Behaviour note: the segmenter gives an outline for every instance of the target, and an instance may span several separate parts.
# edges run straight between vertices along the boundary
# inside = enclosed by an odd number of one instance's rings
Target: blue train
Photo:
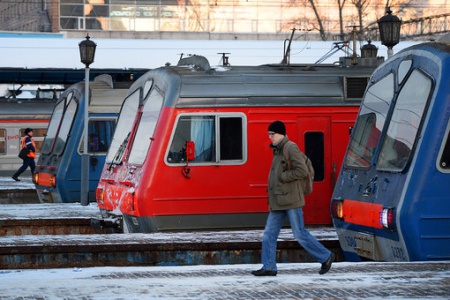
[[[371,260],[378,261],[422,261],[450,259],[450,43],[424,43],[401,51],[376,69],[367,88],[352,134],[331,202],[332,219],[346,260],[351,261]]]
[[[80,201],[81,179],[81,163],[83,151],[84,108],[86,104],[84,82],[80,82],[72,85],[64,91],[55,105],[40,152],[33,180],[35,184],[38,196],[41,202],[52,203],[68,203]],[[94,193],[104,164],[106,154],[112,139],[121,105],[128,89],[132,82],[127,82],[114,83],[111,75],[103,74],[96,77],[89,85],[90,90],[88,130],[89,140],[88,148],[89,156],[89,201],[95,201]]]

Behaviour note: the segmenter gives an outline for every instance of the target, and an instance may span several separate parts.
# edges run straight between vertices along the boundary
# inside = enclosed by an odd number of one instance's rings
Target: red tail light
[[[35,173],[34,173],[32,178],[34,183],[38,185],[49,187],[56,187],[56,175],[43,172],[37,172]]]
[[[124,193],[120,204],[120,210],[124,213],[133,213],[135,210],[135,193],[134,188],[130,188],[129,190]]]
[[[389,229],[393,230],[395,227],[395,210],[392,208],[383,208],[381,212],[380,213],[380,222],[383,227]]]

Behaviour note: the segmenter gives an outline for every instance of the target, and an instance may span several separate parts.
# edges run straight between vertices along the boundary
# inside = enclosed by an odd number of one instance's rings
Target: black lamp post
[[[368,44],[363,45],[361,48],[361,55],[363,58],[368,57],[377,57],[377,53],[378,49],[375,45],[371,44],[371,40],[368,40]]]
[[[88,141],[88,117],[89,95],[89,65],[93,63],[94,61],[96,46],[98,45],[89,39],[91,38],[87,35],[85,40],[79,43],[79,46],[81,62],[85,65],[85,85],[84,114],[83,147],[82,163],[81,172],[81,197],[80,201],[81,205],[85,206],[89,205],[89,164]]]
[[[396,16],[392,15],[392,12],[389,6],[386,10],[386,15],[379,19],[378,24],[380,33],[380,37],[382,44],[388,48],[388,58],[392,56],[393,52],[392,48],[399,43],[400,37],[400,33],[401,25],[402,21]]]
[[[80,57],[82,63],[85,64],[86,68],[89,68],[89,65],[93,63],[94,61],[96,46],[98,45],[92,41],[90,39],[89,35],[87,35],[85,40],[79,43]]]

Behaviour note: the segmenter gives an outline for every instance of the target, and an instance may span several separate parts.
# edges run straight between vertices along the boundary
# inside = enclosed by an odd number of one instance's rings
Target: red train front
[[[267,135],[268,124],[275,120],[285,121],[288,136],[312,159],[315,170],[314,192],[306,197],[305,224],[331,224],[329,206],[332,190],[349,138],[349,130],[353,126],[366,85],[374,67],[351,66],[346,68],[332,65],[300,66],[288,67],[277,65],[211,68],[205,58],[193,56],[182,66],[160,68],[150,71],[138,79],[130,89],[123,105],[116,130],[96,193],[96,198],[103,216],[102,225],[110,224],[123,225],[123,230],[131,232],[148,232],[168,230],[202,230],[244,228],[263,228],[268,210],[266,189],[268,172],[272,156]]]

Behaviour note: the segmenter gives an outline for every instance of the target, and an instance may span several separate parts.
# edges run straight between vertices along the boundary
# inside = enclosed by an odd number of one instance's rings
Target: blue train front
[[[331,206],[332,217],[346,260],[407,261],[450,260],[450,74],[450,44],[440,43],[424,43],[404,50],[391,58],[378,68],[373,74],[357,119],[338,180],[333,195]]]
[[[72,85],[64,92],[58,101],[53,112],[41,150],[35,173],[33,178],[40,201],[50,203],[63,203],[80,202],[81,178],[81,162],[83,151],[84,105],[86,104],[85,97],[84,83],[80,82]],[[112,76],[104,74],[97,77],[89,83],[90,91],[88,130],[89,138],[88,150],[89,154],[89,201],[95,201],[94,193],[104,164],[106,154],[113,136],[119,111],[128,87],[117,89],[113,88]]]

